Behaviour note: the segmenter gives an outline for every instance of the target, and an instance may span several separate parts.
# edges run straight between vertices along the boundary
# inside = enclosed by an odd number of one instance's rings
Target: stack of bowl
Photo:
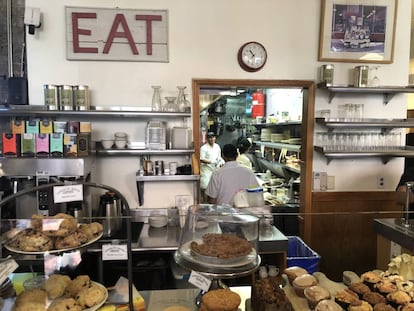
[[[125,148],[127,144],[128,137],[127,133],[123,132],[116,132],[114,135],[115,140],[115,144],[116,148],[121,149]]]

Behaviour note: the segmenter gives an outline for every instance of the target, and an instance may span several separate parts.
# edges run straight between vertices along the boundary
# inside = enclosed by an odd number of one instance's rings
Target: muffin
[[[285,269],[284,268],[284,273],[286,274],[291,285],[293,284],[293,280],[297,277],[306,274],[308,274],[307,270],[301,267],[297,266],[293,266]]]
[[[392,281],[387,279],[379,282],[374,285],[374,290],[375,290],[380,293],[384,296],[386,297],[388,294],[394,292],[398,290],[397,285]]]
[[[316,285],[314,286],[308,287],[304,289],[304,295],[307,300],[308,304],[311,309],[315,308],[315,307],[321,300],[330,299],[331,296],[329,291],[323,287]]]
[[[414,303],[408,303],[404,305],[398,307],[398,311],[414,311]]]
[[[305,288],[317,285],[318,283],[317,279],[312,275],[308,274],[304,274],[299,276],[294,279],[292,284],[295,290],[296,294],[300,297],[304,297],[304,290]]]
[[[373,309],[373,307],[368,302],[359,300],[360,301],[355,301],[350,304],[348,310],[349,311],[372,311]]]
[[[342,307],[332,300],[323,300],[319,302],[314,309],[314,311],[343,311]]]
[[[347,310],[351,303],[359,301],[359,298],[357,294],[351,290],[349,289],[344,289],[336,294],[334,298],[335,302],[337,302],[343,309]]]
[[[383,303],[387,302],[387,299],[382,295],[376,292],[368,292],[364,294],[362,298],[363,300],[368,302],[369,304],[373,306],[379,303],[383,302]]]
[[[381,277],[376,273],[372,271],[370,271],[363,273],[361,276],[361,280],[372,290],[374,290],[374,285],[381,281]]]
[[[373,308],[373,311],[396,311],[396,309],[390,305],[386,303],[380,303],[376,304]]]
[[[241,300],[240,296],[236,293],[228,289],[219,289],[213,290],[207,292],[202,298],[201,302],[200,311],[237,311],[240,304]]]
[[[349,289],[356,293],[359,297],[361,299],[364,294],[368,292],[371,292],[370,288],[365,284],[363,282],[359,282],[357,283],[353,283],[349,285]]]
[[[394,291],[396,292],[389,293],[386,298],[387,298],[390,304],[394,307],[398,307],[402,305],[407,304],[411,302],[411,298],[409,294],[403,291]]]

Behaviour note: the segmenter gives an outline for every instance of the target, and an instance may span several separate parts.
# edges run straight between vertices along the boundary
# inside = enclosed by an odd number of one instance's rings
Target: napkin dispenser
[[[192,130],[188,127],[174,127],[172,128],[171,141],[171,148],[174,149],[190,149],[192,145]]]

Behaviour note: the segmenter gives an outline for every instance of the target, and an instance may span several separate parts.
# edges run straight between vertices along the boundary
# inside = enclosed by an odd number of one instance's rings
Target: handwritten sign
[[[168,62],[168,12],[165,10],[147,10],[71,7],[65,7],[66,23],[66,36],[67,60],[94,60],[127,61]]]

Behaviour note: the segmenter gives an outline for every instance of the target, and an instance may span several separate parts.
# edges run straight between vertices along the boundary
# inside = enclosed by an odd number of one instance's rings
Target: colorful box
[[[54,133],[53,132],[53,122],[52,120],[44,119],[45,120],[40,120],[39,127],[39,133],[48,134]]]
[[[21,134],[21,156],[24,157],[34,157],[35,153],[35,134],[31,133],[23,133],[25,134]]]
[[[36,144],[35,143],[36,150],[36,156],[39,157],[45,157],[49,156],[50,151],[49,150],[49,134],[45,133],[39,133],[38,135],[37,133],[35,138]]]
[[[25,133],[30,133],[35,134],[39,133],[39,120],[32,119],[27,121],[26,122],[26,126]]]
[[[16,157],[20,155],[20,134],[7,133],[3,133],[2,135],[3,147],[3,156],[8,157]]]
[[[51,134],[50,135],[50,139],[49,143],[50,155],[52,157],[63,157],[63,134],[61,133],[53,133]]]

